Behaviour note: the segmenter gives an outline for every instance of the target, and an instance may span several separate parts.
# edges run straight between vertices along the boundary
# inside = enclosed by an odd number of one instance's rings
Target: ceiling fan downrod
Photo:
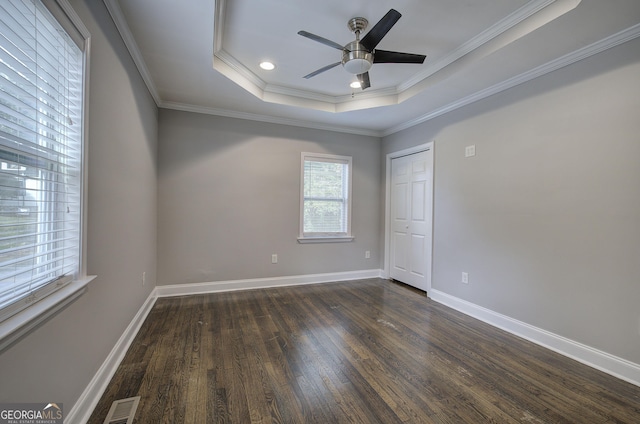
[[[341,63],[346,71],[355,75],[362,74],[368,71],[371,67],[373,63],[373,54],[364,48],[360,43],[360,35],[361,31],[365,30],[368,25],[368,20],[361,17],[356,17],[348,20],[348,26],[350,30],[356,34],[356,40],[346,45],[343,54]]]

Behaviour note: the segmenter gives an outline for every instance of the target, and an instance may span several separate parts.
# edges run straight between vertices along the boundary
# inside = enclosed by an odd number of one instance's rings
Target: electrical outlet
[[[369,250],[365,251],[365,259],[370,259],[371,255]]]
[[[146,272],[143,272],[142,275],[142,286],[144,286],[146,281]]]
[[[475,156],[476,152],[476,146],[474,145],[470,145],[465,147],[465,157],[471,157]]]
[[[278,255],[276,254],[272,254],[271,259],[271,263],[273,264],[277,264],[278,262]]]
[[[461,281],[464,284],[468,284],[469,282],[469,276],[467,272],[462,272]]]

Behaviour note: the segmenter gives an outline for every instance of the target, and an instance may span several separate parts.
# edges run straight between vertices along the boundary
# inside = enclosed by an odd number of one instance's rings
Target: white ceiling
[[[408,0],[320,0],[104,0],[157,103],[161,107],[378,136],[390,134],[569,64],[640,35],[640,0],[434,0],[430,1]],[[390,5],[403,15],[377,48],[428,55],[424,64],[375,64],[370,71],[371,88],[364,90],[348,88],[354,77],[339,66],[308,80],[301,77],[317,69],[341,59],[340,51],[297,35],[298,30],[305,30],[344,45],[354,39],[347,26],[349,18],[360,16],[369,19],[369,29],[389,10]],[[260,69],[257,64],[266,59],[273,61],[277,69],[269,72]]]

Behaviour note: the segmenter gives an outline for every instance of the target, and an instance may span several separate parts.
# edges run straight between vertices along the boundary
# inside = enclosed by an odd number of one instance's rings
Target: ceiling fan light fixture
[[[355,58],[343,63],[344,69],[348,72],[355,75],[361,74],[366,72],[372,67],[372,62],[368,61],[369,60],[359,58]]]
[[[361,84],[360,81],[354,81],[350,83],[350,87],[355,89],[357,88],[361,88]]]
[[[373,63],[373,54],[363,48],[357,40],[345,46],[345,51],[343,51],[342,64],[345,70],[350,73],[356,75],[368,72]]]

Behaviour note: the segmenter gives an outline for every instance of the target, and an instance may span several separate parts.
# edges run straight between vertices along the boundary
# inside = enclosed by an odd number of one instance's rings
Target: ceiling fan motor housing
[[[342,58],[342,64],[345,70],[350,73],[355,75],[367,72],[371,67],[373,63],[373,54],[367,50],[356,40],[346,45]]]

